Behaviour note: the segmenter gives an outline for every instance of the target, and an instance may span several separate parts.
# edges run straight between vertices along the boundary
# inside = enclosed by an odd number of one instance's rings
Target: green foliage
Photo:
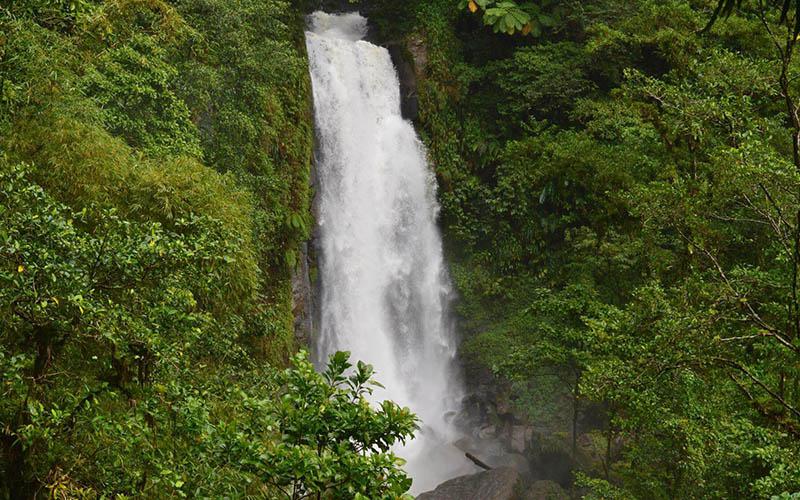
[[[561,42],[552,44],[544,44],[533,47],[526,47],[514,52],[514,56],[504,63],[500,69],[499,87],[503,90],[504,102],[500,110],[507,121],[528,120],[531,116],[541,119],[559,120],[569,116],[571,110],[579,99],[592,94],[597,85],[586,76],[590,70],[589,61],[581,47],[571,42]]]
[[[360,361],[350,375],[349,353],[340,352],[331,356],[326,370],[321,375],[316,372],[304,352],[293,357],[293,369],[285,371],[279,379],[283,388],[275,414],[275,419],[281,438],[266,454],[258,457],[262,462],[270,465],[268,481],[284,491],[287,497],[294,495],[308,496],[321,491],[331,498],[400,498],[412,483],[399,468],[404,462],[390,451],[391,446],[412,436],[416,428],[415,417],[407,408],[401,408],[388,400],[381,403],[378,409],[373,408],[365,398],[372,393],[372,386],[380,386],[373,380],[374,368]]]
[[[517,33],[539,37],[544,29],[555,26],[560,20],[563,10],[558,1],[550,0],[540,0],[536,2],[530,2],[519,3],[508,0],[499,1],[489,0],[464,0],[460,2],[461,9],[465,8],[474,13],[483,10],[483,21],[485,25],[492,27],[495,33],[504,33],[510,35]]]
[[[371,498],[396,498],[411,485],[388,447],[413,435],[416,417],[388,401],[375,410],[364,400],[374,383],[372,368],[360,362],[352,375],[344,375],[350,367],[345,352],[333,357],[326,372],[317,375],[304,353],[294,357],[292,367],[278,376],[259,368],[228,330],[202,307],[195,294],[224,286],[226,260],[237,245],[212,218],[192,218],[175,222],[181,233],[166,230],[158,223],[125,221],[112,211],[90,208],[77,212],[51,198],[31,178],[29,166],[11,166],[4,161],[0,175],[0,281],[1,326],[0,369],[4,379],[0,419],[3,423],[1,474],[12,498],[27,497],[43,485],[55,494],[93,498],[108,490],[127,495],[215,496],[232,493],[240,497],[248,490],[276,496],[287,487],[308,493],[326,492],[337,498],[352,498],[356,492]],[[242,379],[241,367],[248,367],[250,377]]]
[[[155,418],[160,398],[158,384],[176,383],[199,359],[228,356],[241,359],[245,354],[197,299],[225,285],[225,264],[239,243],[223,233],[221,225],[211,219],[193,217],[174,221],[175,231],[166,229],[156,222],[135,222],[120,218],[114,211],[90,207],[77,211],[55,201],[31,180],[30,168],[2,163],[2,281],[2,354],[5,385],[2,412],[4,425],[2,470],[12,496],[23,496],[53,475],[72,469],[75,477],[83,475],[73,467],[115,440],[121,457],[127,444],[135,450],[138,440],[148,440],[148,419]],[[133,477],[109,479],[107,469],[95,470],[94,485],[128,480],[135,484],[136,465],[131,464]],[[126,440],[116,434],[125,428],[130,434]]]
[[[13,2],[0,8],[0,329],[0,497],[26,498],[47,493],[57,498],[146,497],[280,497],[271,466],[259,460],[274,450],[288,463],[298,448],[275,432],[282,392],[275,370],[295,350],[291,305],[290,269],[284,259],[309,232],[308,176],[312,138],[306,63],[303,54],[300,15],[283,2],[164,2],[160,0],[122,0],[111,2]],[[328,461],[340,453],[365,474],[339,486],[365,492],[398,491],[408,484],[388,453],[362,458],[331,437]],[[372,413],[355,406],[376,440],[407,438],[414,418],[393,407]],[[364,476],[373,472],[379,466],[387,482]]]
[[[240,184],[255,194],[256,209],[253,218],[259,265],[262,270],[260,281],[259,308],[252,323],[254,336],[266,338],[265,349],[285,358],[293,348],[290,275],[296,264],[299,244],[307,239],[311,227],[309,175],[313,134],[308,69],[298,32],[303,18],[285,2],[199,0],[179,3],[178,11],[200,34],[200,38],[187,49],[198,55],[178,62],[180,95],[192,112],[198,130],[204,160],[216,170],[233,175]]]
[[[73,29],[77,20],[91,11],[96,2],[89,0],[10,0],[2,7],[6,16],[35,19],[39,23],[47,27],[64,31],[69,31]]]
[[[797,267],[798,164],[794,155],[797,61],[774,48],[795,45],[793,11],[783,20],[776,8],[761,14],[755,3],[746,3],[701,35],[717,3],[600,1],[567,3],[559,30],[533,39],[486,38],[481,28],[449,13],[453,8],[437,1],[418,10],[418,34],[425,37],[429,69],[420,84],[420,120],[440,182],[444,222],[469,357],[508,382],[517,412],[555,439],[566,431],[570,413],[576,422],[572,432],[605,444],[600,461],[586,465],[573,447],[572,456],[583,475],[579,483],[595,498],[763,498],[797,490],[800,473],[797,468],[800,392],[794,286]]]
[[[3,423],[3,460],[0,464],[5,493],[19,499],[44,486],[53,494],[95,498],[108,491],[130,496],[243,496],[249,492],[274,497],[323,492],[333,498],[397,498],[407,490],[411,481],[398,469],[402,462],[389,451],[393,443],[410,438],[416,429],[415,416],[387,400],[375,409],[366,400],[375,384],[372,367],[359,362],[351,375],[347,353],[333,355],[326,371],[318,375],[303,352],[292,359],[293,367],[277,375],[248,355],[229,326],[214,318],[196,297],[225,285],[225,263],[239,243],[230,239],[219,222],[203,217],[176,220],[172,231],[155,222],[132,222],[119,217],[115,211],[89,207],[78,212],[54,200],[33,181],[29,165],[10,165],[3,159],[0,175],[0,308],[8,313],[1,316],[0,371],[4,378],[0,419]]]
[[[469,358],[508,382],[516,412],[547,433],[542,439],[577,462],[577,484],[589,498],[793,498],[800,489],[800,304],[798,300],[800,181],[797,63],[798,2],[556,1],[377,1],[363,4],[385,38],[411,40],[420,48],[419,125],[439,180],[443,222]],[[138,497],[264,497],[397,498],[410,486],[389,448],[415,431],[415,417],[392,403],[367,404],[374,370],[339,353],[319,375],[301,353],[283,373],[273,369],[293,352],[290,276],[310,227],[308,178],[313,133],[300,9],[277,0],[124,0],[105,2],[26,0],[0,6],[0,495],[24,498],[39,490],[61,498]],[[583,463],[576,447],[579,436],[603,456],[594,464]]]
[[[191,124],[189,107],[174,93],[178,71],[165,60],[164,49],[147,35],[135,35],[128,43],[105,51],[87,76],[86,88],[84,92],[96,99],[98,106],[105,111],[105,128],[115,135],[123,137],[132,146],[154,156],[185,154],[195,156],[201,155],[196,128]]]
[[[311,157],[312,133],[307,69],[298,35],[302,19],[282,2],[180,2],[177,9],[159,0],[126,0],[101,5],[75,18],[70,39],[27,20],[4,17],[2,100],[5,112],[0,113],[5,147],[15,159],[35,163],[38,180],[62,200],[75,207],[94,201],[140,218],[154,217],[165,224],[190,212],[208,213],[223,220],[243,244],[231,267],[237,268],[223,294],[235,293],[240,310],[249,310],[248,328],[257,348],[272,359],[286,358],[293,349],[290,278],[300,242],[308,236],[310,227],[308,174]],[[214,175],[200,161],[226,175]]]

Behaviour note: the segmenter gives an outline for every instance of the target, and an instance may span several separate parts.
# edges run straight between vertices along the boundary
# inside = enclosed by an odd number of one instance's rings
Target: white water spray
[[[406,470],[414,480],[413,492],[434,488],[441,481],[475,470],[450,443],[459,437],[450,420],[459,409],[462,390],[454,365],[456,343],[447,312],[451,292],[443,260],[441,239],[436,224],[437,210],[435,179],[427,165],[425,150],[410,123],[401,117],[398,77],[387,50],[362,40],[367,30],[367,20],[356,13],[337,15],[316,12],[309,17],[310,30],[306,34],[313,88],[318,144],[317,213],[319,228],[321,294],[320,329],[315,348],[318,362],[337,350],[351,351],[352,357],[375,365],[378,380],[387,388],[375,394],[378,399],[390,399],[413,410],[422,420],[422,430],[411,443],[398,451],[407,461]]]

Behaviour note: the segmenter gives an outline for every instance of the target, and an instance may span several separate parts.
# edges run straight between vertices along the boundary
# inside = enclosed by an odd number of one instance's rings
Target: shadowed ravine
[[[401,117],[398,77],[387,50],[362,40],[367,30],[367,20],[357,14],[331,15],[319,12],[310,15],[307,42],[313,88],[318,143],[317,190],[321,290],[319,335],[314,345],[318,362],[337,350],[352,351],[353,357],[373,364],[385,389],[375,392],[375,400],[390,399],[410,408],[421,418],[422,428],[415,439],[397,452],[407,460],[406,471],[414,478],[413,492],[424,491],[447,479],[474,469],[451,444],[459,436],[451,421],[459,410],[463,391],[454,362],[456,341],[448,312],[451,290],[443,260],[441,238],[436,224],[437,210],[435,179],[427,164],[426,153],[411,124]]]

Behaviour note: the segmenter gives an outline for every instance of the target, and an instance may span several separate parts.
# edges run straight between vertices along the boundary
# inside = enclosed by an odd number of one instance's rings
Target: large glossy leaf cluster
[[[540,36],[543,29],[554,26],[558,20],[561,13],[557,1],[551,0],[540,0],[536,2],[529,1],[521,3],[511,0],[465,0],[460,3],[472,13],[482,12],[484,25],[491,26],[495,33],[504,33],[510,35],[517,33],[524,35]]]

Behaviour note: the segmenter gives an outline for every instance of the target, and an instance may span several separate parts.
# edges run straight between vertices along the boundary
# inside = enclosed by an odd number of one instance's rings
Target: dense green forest
[[[568,495],[577,498],[800,498],[800,61],[800,2],[792,0],[534,0],[530,1],[360,0],[379,41],[402,46],[416,73],[417,125],[438,178],[441,224],[451,273],[457,289],[462,359],[469,373],[488,373],[519,418],[540,428],[542,445],[569,459]],[[0,498],[399,498],[411,484],[390,446],[411,436],[417,424],[410,411],[388,402],[377,408],[365,403],[374,368],[337,354],[324,373],[315,372],[294,332],[291,278],[313,226],[310,182],[314,134],[310,85],[303,39],[304,15],[325,2],[265,0],[7,0],[0,3]],[[596,452],[593,460],[582,459],[587,446]]]
[[[346,358],[338,357],[325,374],[317,374],[294,340],[290,276],[300,242],[309,237],[309,178],[313,130],[301,11],[279,1],[191,0],[171,3],[160,0],[78,1],[22,1],[0,6],[0,381],[0,498],[189,498],[299,497],[313,491],[330,491],[337,499],[405,492],[409,482],[387,449],[396,440],[408,437],[415,426],[412,414],[389,403],[376,410],[361,403],[373,370],[364,364],[350,374]]]
[[[420,119],[442,188],[443,219],[466,332],[465,354],[510,383],[510,396],[519,411],[553,429],[555,444],[574,454],[580,425],[601,457],[576,475],[590,498],[762,498],[800,491],[800,305],[797,298],[800,216],[797,28],[800,18],[793,2],[634,1],[534,2],[518,25],[502,24],[500,32],[527,31],[529,36],[498,36],[498,7],[510,9],[513,3],[476,1],[455,10],[448,2],[420,2],[409,22],[411,36],[422,37],[428,50],[426,75],[419,88]]]

